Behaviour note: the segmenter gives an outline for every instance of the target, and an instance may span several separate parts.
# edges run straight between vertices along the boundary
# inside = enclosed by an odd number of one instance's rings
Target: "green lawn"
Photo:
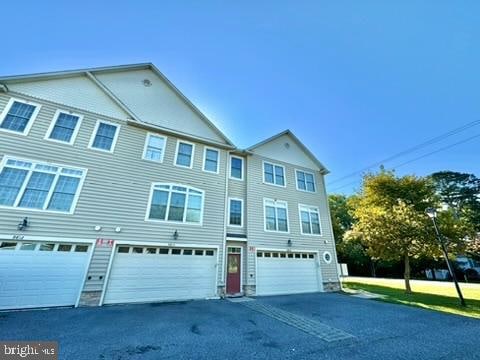
[[[382,295],[385,297],[377,300],[395,303],[399,303],[407,305],[420,307],[443,312],[451,313],[480,319],[480,285],[461,285],[463,294],[467,303],[466,308],[460,306],[453,283],[445,283],[418,281],[413,281],[412,286],[413,294],[406,294],[404,290],[404,282],[394,279],[356,278],[347,278],[342,283],[346,291],[351,290],[361,290]]]

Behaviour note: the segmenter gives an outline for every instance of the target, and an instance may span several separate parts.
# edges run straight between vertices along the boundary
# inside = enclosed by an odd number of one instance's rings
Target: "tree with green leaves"
[[[422,256],[440,256],[439,248],[431,231],[431,225],[424,213],[425,209],[435,204],[435,188],[430,180],[413,176],[396,177],[393,172],[383,170],[377,174],[368,174],[364,177],[362,187],[356,198],[353,214],[355,221],[352,231],[354,235],[360,237],[370,256],[375,259],[403,261],[406,292],[411,294],[410,277],[410,259]]]
[[[454,211],[456,217],[468,221],[474,227],[476,231],[480,231],[480,178],[477,178],[475,175],[450,171],[443,171],[434,173],[430,176],[434,184],[441,203]]]
[[[338,194],[331,194],[328,198],[330,210],[332,225],[335,239],[336,243],[341,243],[345,232],[351,229],[353,223],[353,219],[350,213],[351,209],[348,204],[348,197],[344,195]]]

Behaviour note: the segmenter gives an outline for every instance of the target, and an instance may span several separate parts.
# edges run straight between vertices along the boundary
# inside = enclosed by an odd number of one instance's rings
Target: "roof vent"
[[[286,149],[289,149],[290,147],[290,145],[287,141],[284,145]]]
[[[143,81],[143,85],[146,87],[148,87],[152,86],[152,82],[148,79],[144,79]]]

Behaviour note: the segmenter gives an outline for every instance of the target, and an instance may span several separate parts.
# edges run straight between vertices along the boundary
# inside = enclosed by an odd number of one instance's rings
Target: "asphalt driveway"
[[[351,338],[328,342],[266,314],[252,309],[241,303],[234,303],[224,300],[197,301],[174,303],[131,305],[96,308],[61,309],[0,313],[0,340],[53,340],[59,342],[61,359],[259,359],[480,359],[480,321],[468,318],[409,307],[356,298],[341,294],[321,294],[311,294],[257,298],[256,302],[270,309],[278,309],[284,314],[292,314],[296,320],[303,318],[352,335]]]

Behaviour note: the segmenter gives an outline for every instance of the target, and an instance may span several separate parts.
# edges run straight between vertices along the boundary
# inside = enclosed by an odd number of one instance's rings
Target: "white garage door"
[[[30,242],[24,241],[0,241],[0,309],[13,309],[60,306],[70,306],[75,305],[81,287],[83,282],[92,245],[69,243]]]
[[[272,295],[302,293],[320,291],[317,267],[316,262],[316,256],[311,253],[293,253],[265,251],[257,251],[257,268],[256,295]]]
[[[216,267],[217,259],[215,250],[208,249],[190,248],[186,249],[136,246],[126,246],[122,245],[117,247],[111,268],[104,300],[104,304],[115,303],[150,302],[174,300],[202,299],[216,296]]]

